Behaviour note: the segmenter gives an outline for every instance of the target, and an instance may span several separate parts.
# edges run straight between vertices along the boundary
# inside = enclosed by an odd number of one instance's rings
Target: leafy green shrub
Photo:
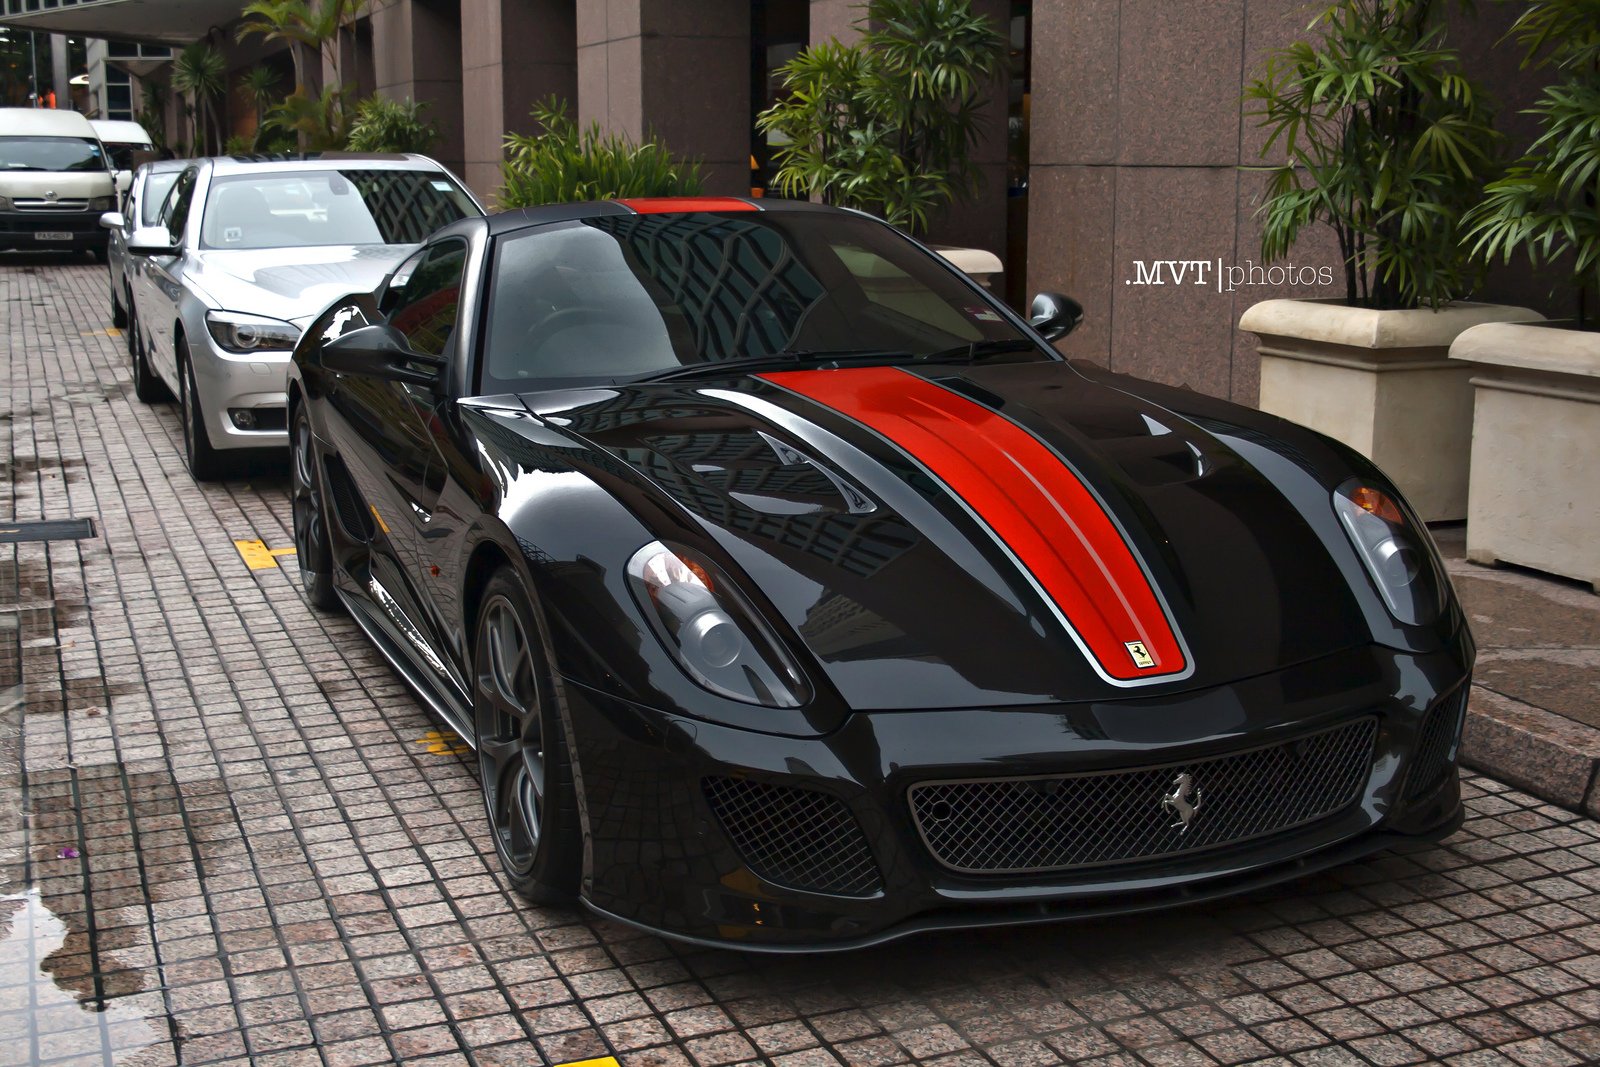
[[[350,128],[348,146],[349,150],[362,152],[427,153],[440,137],[437,128],[423,117],[428,105],[408,98],[398,102],[375,94],[360,101],[357,106],[355,119]]]
[[[1327,224],[1336,232],[1344,265],[1347,301],[1377,308],[1439,306],[1470,291],[1479,273],[1461,245],[1462,218],[1497,168],[1491,106],[1478,86],[1461,72],[1457,53],[1449,48],[1430,0],[1339,0],[1312,21],[1321,39],[1297,42],[1272,54],[1263,77],[1246,88],[1247,110],[1270,134],[1261,156],[1281,155],[1282,163],[1269,168],[1268,191],[1258,214],[1263,220],[1262,256],[1269,261],[1286,257],[1307,225]]]
[[[703,190],[699,162],[675,160],[665,145],[651,137],[638,145],[623,136],[604,133],[597,122],[582,130],[568,117],[566,103],[554,97],[535,105],[531,113],[541,132],[530,134],[507,133],[505,138],[506,158],[502,165],[503,184],[496,197],[502,210],[551,203],[635,197],[695,195]]]
[[[872,0],[865,7],[859,42],[848,46],[832,41],[808,47],[781,69],[786,96],[757,117],[757,127],[771,137],[778,166],[774,184],[787,196],[817,196],[827,202],[866,210],[913,231],[926,228],[931,215],[956,198],[971,196],[980,178],[970,156],[978,138],[977,113],[1006,60],[1006,43],[988,19],[973,12],[969,0]]]
[[[1557,77],[1526,112],[1537,117],[1540,134],[1502,178],[1486,185],[1482,202],[1467,216],[1472,252],[1488,260],[1499,254],[1507,261],[1521,247],[1534,265],[1570,253],[1573,279],[1579,288],[1600,287],[1600,0],[1542,0],[1529,4],[1509,31],[1526,49],[1524,66],[1550,66]]]
[[[344,103],[344,94],[338,87],[329,86],[314,98],[298,89],[270,111],[265,124],[271,131],[296,139],[303,150],[315,152],[345,150],[349,136],[349,112]]]

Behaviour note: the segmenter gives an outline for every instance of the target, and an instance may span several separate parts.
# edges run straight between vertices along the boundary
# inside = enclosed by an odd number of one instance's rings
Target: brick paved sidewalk
[[[121,338],[108,335],[103,268],[0,256],[6,368],[0,383],[0,519],[93,517],[97,538],[0,546],[0,1064],[538,1064],[612,1058],[626,1067],[733,1064],[830,1065],[1337,1063],[1574,1064],[1600,1062],[1600,825],[1478,777],[1468,782],[1470,821],[1445,847],[1379,858],[1244,901],[1129,920],[925,938],[842,957],[767,958],[679,947],[568,910],[528,908],[508,895],[489,852],[470,758],[425,715],[348,621],[312,613],[285,569],[247,570],[233,540],[288,544],[284,471],[268,466],[248,479],[200,489],[182,471],[174,410],[135,402]]]

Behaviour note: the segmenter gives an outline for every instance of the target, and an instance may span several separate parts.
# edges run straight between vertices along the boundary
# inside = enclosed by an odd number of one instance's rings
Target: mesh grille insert
[[[1409,802],[1436,790],[1452,769],[1451,754],[1460,731],[1465,699],[1465,690],[1440,701],[1429,711],[1420,731],[1417,745],[1412,754],[1407,776],[1404,796]]]
[[[908,794],[913,817],[931,853],[944,866],[961,872],[1004,873],[1048,871],[1154,859],[1233,844],[1305,825],[1340,812],[1358,798],[1370,772],[1377,722],[1371,717],[1285,743],[1213,758],[1116,772],[926,783],[912,786]],[[1187,830],[1178,816],[1192,804]]]
[[[881,889],[880,876],[865,837],[855,819],[843,802],[829,795],[805,789],[723,777],[705,778],[704,791],[718,820],[750,868],[770,882],[802,890],[848,896],[871,896]]]

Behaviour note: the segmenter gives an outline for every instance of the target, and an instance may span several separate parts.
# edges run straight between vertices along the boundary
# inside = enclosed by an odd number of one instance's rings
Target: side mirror
[[[169,256],[177,254],[178,248],[170,232],[162,225],[137,228],[130,236],[127,243],[127,251],[134,256]]]
[[[319,359],[323,367],[333,372],[407,383],[435,388],[440,382],[445,362],[437,357],[420,355],[410,349],[403,334],[387,324],[377,324],[345,332],[321,347]]]
[[[1029,319],[1030,324],[1048,340],[1056,341],[1072,332],[1082,321],[1084,314],[1083,306],[1075,300],[1060,293],[1042,292],[1034,297],[1031,307]]]
[[[133,174],[131,170],[117,170],[114,175],[114,184],[115,192],[120,195],[126,193],[131,187]]]
[[[109,230],[126,228],[126,217],[120,212],[116,211],[107,211],[100,216],[99,223],[101,227]]]

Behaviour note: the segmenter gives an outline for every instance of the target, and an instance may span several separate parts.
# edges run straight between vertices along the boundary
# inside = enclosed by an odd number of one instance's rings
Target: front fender
[[[514,560],[538,598],[559,672],[573,681],[645,706],[722,724],[792,736],[818,736],[838,726],[847,711],[837,696],[823,689],[806,707],[785,710],[748,705],[710,692],[693,682],[654,634],[635,599],[625,569],[637,549],[654,540],[684,543],[722,563],[721,554],[695,525],[656,495],[620,479],[603,485],[596,473],[607,465],[625,468],[530,414],[500,406],[462,406],[494,493],[464,545],[462,604],[471,604],[481,575],[470,561],[490,542]]]

